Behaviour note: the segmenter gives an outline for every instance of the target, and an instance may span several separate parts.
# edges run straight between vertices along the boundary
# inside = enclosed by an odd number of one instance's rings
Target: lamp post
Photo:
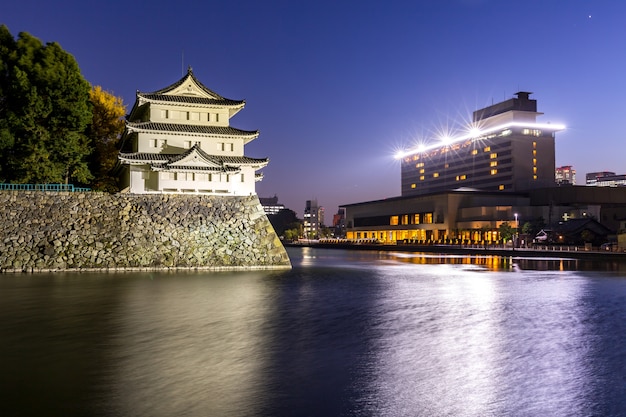
[[[519,226],[518,213],[514,213],[515,220],[516,224],[516,230],[514,242],[514,247],[516,246],[519,236]]]

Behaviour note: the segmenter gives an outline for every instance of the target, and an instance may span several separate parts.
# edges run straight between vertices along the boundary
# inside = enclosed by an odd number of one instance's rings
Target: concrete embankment
[[[176,268],[223,269],[270,269],[291,267],[287,253],[268,220],[256,196],[235,197],[184,195],[135,195],[125,194],[49,192],[3,191],[0,196],[0,272],[29,272],[59,270],[131,270]]]

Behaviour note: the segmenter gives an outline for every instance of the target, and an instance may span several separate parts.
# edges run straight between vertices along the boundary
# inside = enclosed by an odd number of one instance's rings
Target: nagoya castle
[[[264,177],[257,171],[266,166],[270,160],[251,158],[244,155],[244,146],[259,136],[259,131],[245,131],[230,126],[230,119],[245,107],[245,101],[225,98],[206,87],[197,79],[189,67],[187,74],[177,82],[160,90],[148,93],[136,92],[136,101],[127,119],[125,131],[122,138],[122,150],[119,155],[122,191],[134,194],[179,194],[183,193],[238,196],[255,195],[255,183]]]

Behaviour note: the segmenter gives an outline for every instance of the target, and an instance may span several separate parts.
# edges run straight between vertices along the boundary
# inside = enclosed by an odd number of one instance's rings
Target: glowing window
[[[536,148],[537,143],[534,141],[532,142],[533,148]]]
[[[533,173],[536,174],[537,172],[537,167],[533,167]]]
[[[416,184],[414,182],[412,185],[411,183],[411,188],[416,188]]]
[[[423,168],[419,170],[419,173],[422,174],[425,172],[425,169]]]
[[[421,175],[419,179],[421,180],[419,181],[423,181],[425,178],[425,177],[423,174],[422,177]]]
[[[476,149],[472,150],[471,154],[474,155],[475,155],[479,152],[477,151],[479,150]]]
[[[490,164],[491,167],[494,167],[498,165],[497,161],[492,161]]]
[[[396,216],[391,216],[390,219],[390,225],[398,225],[399,218],[396,214]]]
[[[433,173],[433,177],[436,178],[440,177],[439,176],[439,173],[435,172],[437,173]]]
[[[537,180],[537,175],[533,175],[533,180]]]
[[[414,214],[413,219],[413,224],[420,224],[420,214]]]
[[[506,187],[502,184],[500,185],[499,186],[499,190],[504,190],[505,188]]]
[[[425,224],[432,224],[433,222],[433,213],[424,213],[423,219]]]
[[[537,153],[537,151],[535,150],[532,151],[533,157],[536,157]]]
[[[484,148],[484,152],[490,152],[491,150],[490,146],[488,146]]]
[[[493,175],[497,174],[497,169],[491,169],[490,174]]]
[[[419,162],[421,163],[416,164],[416,168],[420,168],[424,166],[424,162]]]
[[[497,157],[497,153],[494,153],[490,154],[490,159],[496,159]]]
[[[401,219],[402,223],[400,223],[404,225],[408,224],[409,220],[409,216],[407,215],[403,215]]]
[[[466,179],[466,175],[464,174],[465,175],[461,175],[460,178],[461,180],[465,180]]]
[[[449,168],[449,164],[447,162],[444,166],[444,168],[447,168],[445,169]]]

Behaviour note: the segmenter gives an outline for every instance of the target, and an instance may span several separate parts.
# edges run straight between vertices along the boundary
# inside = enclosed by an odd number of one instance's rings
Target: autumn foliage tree
[[[124,129],[124,117],[126,109],[121,98],[117,97],[98,86],[94,86],[90,92],[93,118],[87,132],[91,145],[94,150],[90,162],[90,168],[95,177],[90,186],[95,190],[111,192],[119,191],[117,180],[112,171],[116,164],[119,147],[119,142]]]
[[[92,178],[86,159],[93,152],[85,131],[92,118],[89,96],[90,85],[82,76],[74,58],[56,43],[44,43],[24,31],[15,40],[5,25],[0,28],[0,181],[16,183],[63,183],[74,182],[86,185]]]

